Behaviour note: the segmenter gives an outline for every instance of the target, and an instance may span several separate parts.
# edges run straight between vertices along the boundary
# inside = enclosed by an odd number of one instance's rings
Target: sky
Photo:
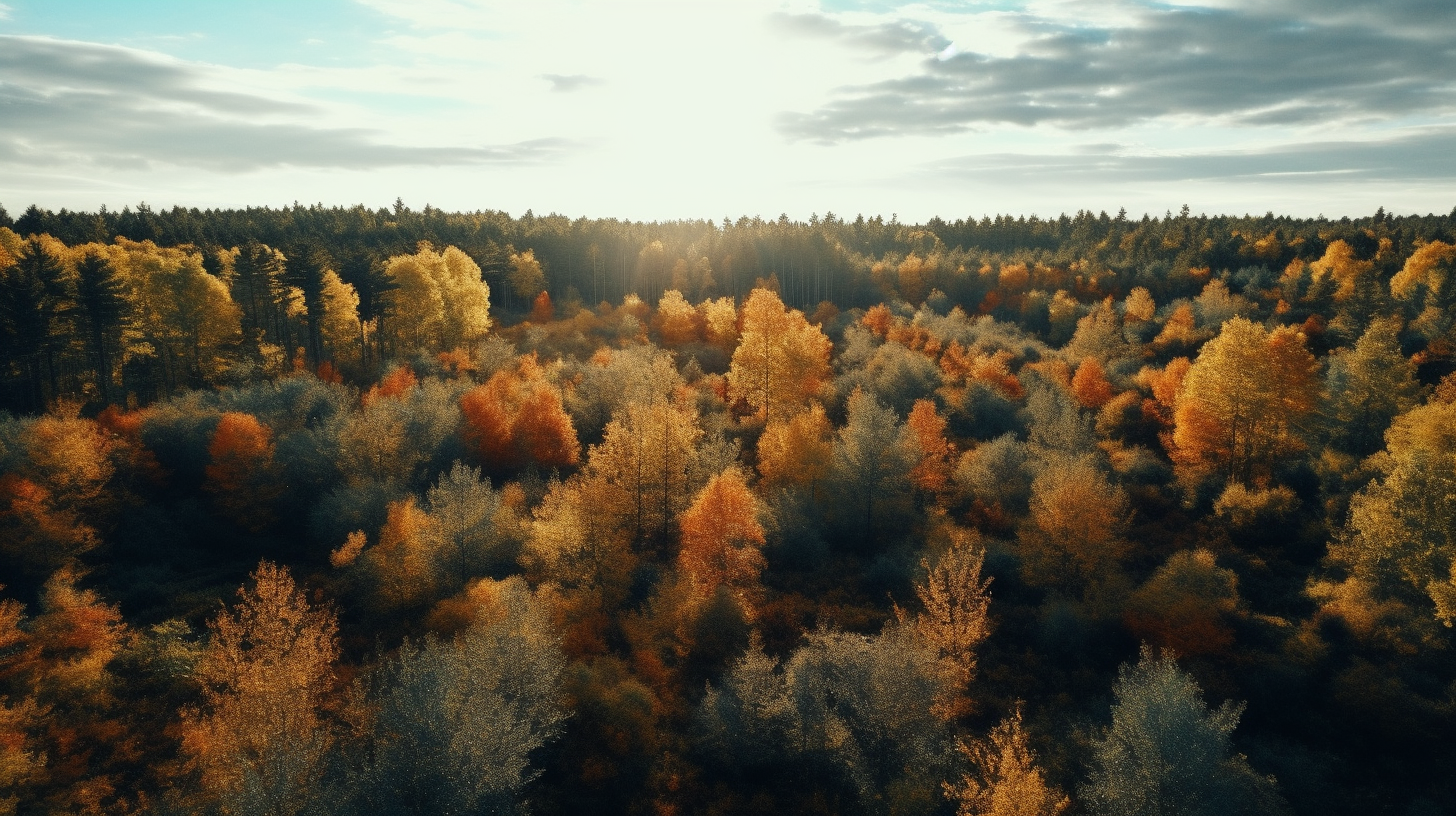
[[[0,0],[0,203],[15,215],[32,203],[51,209],[133,205],[219,207],[304,204],[433,207],[643,220],[873,214],[908,222],[1004,213],[1050,216],[1082,210],[1161,214],[1188,205],[1196,213],[1323,215],[1448,212],[1456,205],[1456,3],[1449,0],[1028,0],[623,0],[207,0]]]

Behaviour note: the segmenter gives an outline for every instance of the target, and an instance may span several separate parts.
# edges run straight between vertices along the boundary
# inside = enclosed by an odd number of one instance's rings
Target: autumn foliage
[[[560,467],[577,464],[578,444],[571,417],[565,412],[559,392],[547,378],[545,371],[532,355],[521,359],[515,369],[498,372],[483,384],[468,392],[460,400],[467,424],[466,437],[486,464],[495,469],[513,469],[532,463],[547,467]]]

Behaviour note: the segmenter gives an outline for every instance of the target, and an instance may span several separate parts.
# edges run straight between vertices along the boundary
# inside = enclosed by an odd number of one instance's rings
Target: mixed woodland
[[[1172,814],[1440,814],[1456,802],[1456,214],[1341,218],[1078,215],[902,223],[881,217],[649,222],[394,207],[0,212],[0,814],[936,814],[1016,816]]]

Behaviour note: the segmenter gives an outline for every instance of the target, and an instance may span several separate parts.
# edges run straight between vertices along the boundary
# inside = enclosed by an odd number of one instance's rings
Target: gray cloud
[[[1086,184],[1213,181],[1247,183],[1270,182],[1309,184],[1332,183],[1345,184],[1370,181],[1445,182],[1456,180],[1456,128],[1436,128],[1382,141],[1332,141],[1292,144],[1255,150],[1209,152],[1174,155],[1153,155],[1119,152],[1109,145],[1077,155],[992,154],[963,157],[924,167],[927,177],[1019,184],[1047,183],[1061,186]]]
[[[1112,28],[1073,27],[1043,18],[1019,17],[1019,25],[1031,38],[1020,54],[1002,57],[971,53],[925,58],[915,74],[843,89],[818,111],[781,114],[777,126],[790,138],[830,142],[890,135],[953,133],[1001,123],[1029,126],[1046,124],[1073,129],[1123,126],[1153,119],[1187,117],[1236,125],[1293,125],[1387,119],[1410,114],[1444,114],[1456,105],[1456,4],[1424,0],[1392,4],[1391,24],[1381,27],[1354,0],[1334,0],[1331,14],[1317,14],[1312,0],[1290,0],[1286,3],[1220,10],[1163,7],[1138,9],[1131,25]],[[1419,28],[1410,24],[1429,10],[1430,15]]]
[[[849,25],[822,14],[798,14],[776,13],[770,16],[770,23],[784,33],[832,39],[879,57],[908,53],[938,53],[950,45],[950,40],[944,37],[933,24],[904,20],[877,25]]]
[[[318,110],[308,105],[209,87],[204,68],[114,46],[43,38],[0,35],[0,159],[38,165],[79,163],[108,168],[168,164],[234,172],[281,166],[363,169],[397,166],[517,163],[550,160],[571,148],[565,140],[545,139],[503,146],[419,147],[378,142],[378,133],[364,129],[314,127],[299,123]]]
[[[585,75],[544,74],[540,77],[551,83],[553,92],[568,93],[594,86],[603,85],[604,81],[599,78]]]

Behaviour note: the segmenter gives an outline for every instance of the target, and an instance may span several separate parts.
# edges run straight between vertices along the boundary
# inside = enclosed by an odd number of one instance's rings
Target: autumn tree
[[[663,399],[649,404],[629,403],[607,425],[602,444],[591,447],[588,465],[589,475],[597,480],[603,505],[597,511],[610,514],[638,542],[665,538],[677,516],[692,500],[698,481],[698,449],[703,434],[695,410]]]
[[[332,735],[320,715],[320,702],[332,682],[338,651],[334,614],[311,607],[285,568],[263,562],[252,575],[252,585],[240,588],[238,605],[219,613],[209,624],[210,639],[195,672],[202,687],[202,705],[184,710],[181,734],[184,754],[200,776],[200,794],[228,814],[292,814],[312,812]]]
[[[812,402],[807,408],[785,419],[770,420],[765,426],[757,445],[757,466],[764,485],[771,487],[794,485],[807,486],[812,493],[829,473],[833,429],[821,405]]]
[[[1145,645],[1136,666],[1122,665],[1113,690],[1112,724],[1092,744],[1092,771],[1088,783],[1079,790],[1079,798],[1095,816],[1214,816],[1218,814],[1282,814],[1285,809],[1272,778],[1258,775],[1241,755],[1234,754],[1230,738],[1239,721],[1244,706],[1227,703],[1212,711],[1205,705],[1198,684],[1166,654],[1157,656]]]
[[[721,587],[727,587],[747,609],[751,607],[753,593],[765,564],[761,549],[765,542],[764,530],[758,520],[759,508],[757,500],[737,468],[729,468],[711,479],[680,517],[681,543],[678,559],[679,566],[689,577],[697,593],[704,598]]]
[[[391,257],[384,270],[396,288],[392,298],[394,311],[386,330],[405,349],[445,350],[470,344],[483,337],[490,326],[490,293],[477,264],[461,250],[452,246],[439,253],[427,243],[422,243],[415,254]]]
[[[946,439],[947,420],[936,410],[934,402],[926,399],[918,399],[906,419],[906,427],[913,436],[921,455],[919,461],[911,471],[910,478],[916,488],[932,496],[941,496],[949,489],[956,452],[955,446]]]
[[[1107,381],[1105,371],[1095,357],[1086,357],[1078,366],[1071,382],[1072,393],[1084,408],[1096,410],[1101,408],[1112,399],[1114,393],[1111,384]]]
[[[663,344],[669,346],[677,346],[696,341],[701,337],[699,312],[683,296],[676,288],[664,292],[658,304],[653,320],[654,326]]]
[[[915,584],[915,593],[923,610],[912,618],[901,610],[897,610],[902,623],[952,667],[962,689],[974,678],[977,664],[976,650],[990,633],[988,578],[981,577],[985,550],[970,532],[953,528],[951,532],[951,546],[933,562],[923,558],[921,564],[926,573],[923,581]]]
[[[1346,572],[1347,589],[1369,598],[1371,604],[1393,600],[1415,609],[1427,609],[1448,628],[1456,621],[1456,402],[1437,397],[1397,418],[1387,433],[1387,448],[1372,459],[1380,475],[1352,499],[1347,522],[1329,548],[1330,563]]]
[[[1206,549],[1176,552],[1155,571],[1152,577],[1129,597],[1124,619],[1133,633],[1156,647],[1174,651],[1185,656],[1220,653],[1235,645],[1232,624],[1241,605],[1237,575],[1231,570],[1217,566],[1214,554]]]
[[[530,300],[545,289],[546,281],[542,264],[537,259],[533,250],[528,249],[523,252],[512,254],[509,259],[509,281],[512,293],[523,300]]]
[[[1021,705],[1019,703],[1011,714],[1000,722],[983,740],[960,744],[961,751],[975,771],[963,776],[958,784],[946,784],[946,794],[957,806],[957,816],[1058,816],[1070,806],[1070,800],[1058,789],[1047,782],[1030,745],[1023,724]]]
[[[271,430],[251,414],[229,411],[221,416],[208,447],[210,462],[206,467],[206,489],[211,493],[215,504],[231,520],[252,530],[260,530],[272,523],[273,511],[271,504],[281,491],[273,465],[274,447]]]
[[[743,401],[763,416],[779,418],[807,402],[830,376],[829,361],[831,343],[819,327],[809,324],[801,312],[786,308],[775,292],[760,288],[754,290],[743,307],[742,330],[728,375],[729,398]]]
[[[559,390],[550,381],[533,353],[520,359],[515,369],[498,371],[485,383],[462,396],[460,405],[466,421],[465,436],[486,464],[497,469],[511,469],[533,464],[543,467],[562,467],[576,465],[578,456],[578,443],[571,417],[565,412]]]
[[[366,340],[359,313],[360,297],[352,285],[344,282],[333,269],[325,269],[323,273],[320,300],[322,314],[318,328],[324,357],[347,365],[355,363],[361,359]]]
[[[1315,362],[1298,330],[1284,326],[1271,331],[1240,317],[1227,321],[1220,334],[1204,346],[1183,381],[1177,401],[1171,454],[1188,479],[1210,472],[1245,483],[1267,476],[1280,459],[1303,447],[1298,434],[1301,420],[1316,407]]]
[[[1124,490],[1110,481],[1105,472],[1087,457],[1048,463],[1032,483],[1029,515],[1018,533],[1023,555],[1023,571],[1028,582],[1034,585],[1073,588],[1096,589],[1117,578],[1121,561],[1131,547],[1125,536],[1130,504]]]

